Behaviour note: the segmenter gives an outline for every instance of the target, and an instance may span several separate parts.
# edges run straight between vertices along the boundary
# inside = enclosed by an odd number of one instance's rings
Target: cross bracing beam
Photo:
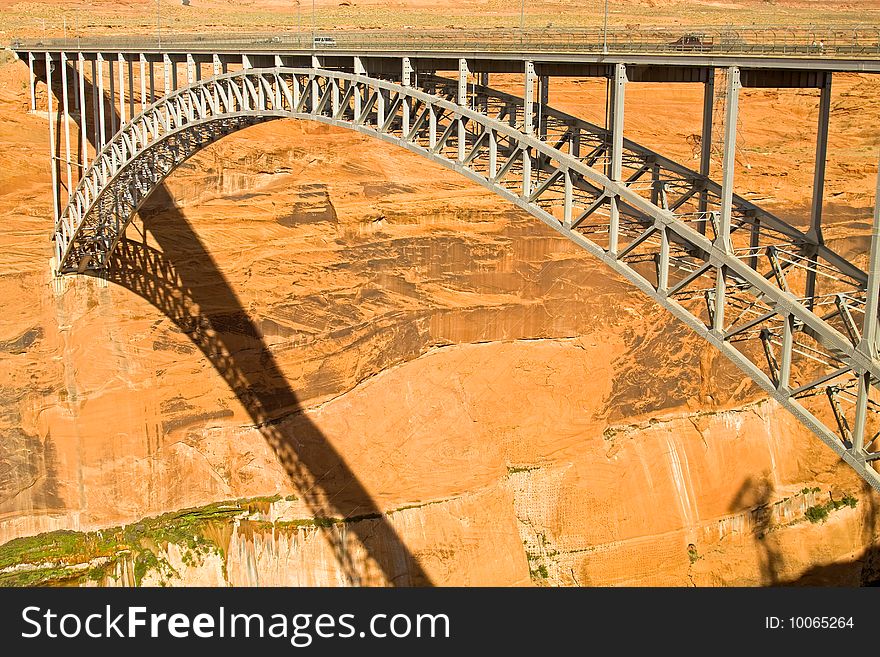
[[[579,134],[579,155],[608,140],[603,130],[542,105],[542,128],[537,135],[523,132],[523,101],[482,86],[471,88],[461,104],[460,80],[423,75],[411,87],[391,81],[317,68],[246,68],[192,83],[157,100],[138,116],[132,117],[95,157],[61,215],[56,233],[56,269],[62,273],[102,270],[131,220],[151,191],[184,160],[213,141],[253,123],[287,117],[313,120],[354,130],[408,149],[465,175],[532,214],[601,260],[714,345],[874,486],[880,486],[867,442],[840,433],[836,413],[813,402],[830,385],[853,398],[848,426],[876,432],[872,394],[880,375],[876,354],[854,344],[841,310],[834,314],[836,294],[846,295],[846,313],[864,306],[866,275],[822,245],[815,245],[805,234],[730,193],[730,248],[718,243],[719,221],[703,221],[710,228],[702,235],[694,208],[705,196],[711,214],[720,214],[721,190],[714,182],[622,138],[619,179],[613,181],[570,150],[572,130]],[[817,280],[827,278],[813,312],[801,297],[803,269],[815,269]],[[608,239],[612,221],[601,199],[619,199],[617,246],[613,250]],[[821,269],[805,254],[807,245],[820,253]],[[474,108],[466,106],[472,96],[481,98]],[[774,272],[782,270],[787,291]]]

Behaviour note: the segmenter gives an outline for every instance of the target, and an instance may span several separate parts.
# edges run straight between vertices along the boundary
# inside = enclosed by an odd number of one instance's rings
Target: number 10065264
[[[792,616],[787,618],[783,618],[775,616],[765,616],[765,629],[852,629],[854,625],[853,617],[815,616]]]

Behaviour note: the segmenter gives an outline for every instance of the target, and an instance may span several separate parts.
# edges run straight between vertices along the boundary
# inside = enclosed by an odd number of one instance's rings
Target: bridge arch
[[[55,231],[55,267],[60,274],[104,271],[135,214],[150,195],[179,164],[215,140],[253,124],[283,118],[305,119],[350,129],[402,147],[464,175],[536,217],[611,267],[718,349],[845,460],[871,485],[880,489],[870,442],[854,439],[854,432],[877,423],[872,395],[880,378],[880,363],[850,330],[868,281],[866,275],[810,237],[737,197],[732,227],[719,226],[717,212],[684,210],[699,197],[721,196],[715,184],[646,150],[627,145],[642,156],[627,179],[613,179],[596,169],[606,138],[584,158],[574,147],[574,130],[556,136],[555,144],[539,121],[538,131],[512,96],[483,87],[472,107],[451,100],[450,80],[425,75],[420,89],[387,80],[323,69],[277,67],[243,70],[199,81],[164,97],[126,124],[97,155],[61,216]],[[797,266],[810,251],[834,282],[825,293],[835,307],[831,313],[816,307],[816,298],[797,293]],[[577,126],[577,135],[597,135],[596,127],[555,111],[558,124]],[[831,405],[819,413],[810,399],[824,391]],[[841,411],[841,398],[854,399],[854,407],[865,406],[863,413]],[[653,175],[650,185],[638,187],[645,172]],[[677,174],[664,179],[659,170]]]

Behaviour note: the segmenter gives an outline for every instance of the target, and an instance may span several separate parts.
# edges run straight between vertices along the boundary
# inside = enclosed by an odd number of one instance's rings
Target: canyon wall
[[[50,582],[176,584],[665,585],[854,584],[876,580],[877,497],[828,450],[711,348],[565,239],[481,188],[413,154],[340,129],[285,120],[255,126],[215,143],[179,168],[129,231],[130,243],[172,265],[186,283],[185,318],[169,316],[177,281],[158,268],[140,271],[139,294],[111,279],[50,276],[51,201],[46,113],[27,113],[26,67],[8,60],[0,69],[0,202],[5,222],[0,234],[0,436],[0,582],[52,569]],[[829,232],[846,248],[870,211],[869,154],[877,145],[843,117],[831,153],[848,146],[851,171],[832,168]],[[743,185],[767,176],[773,209],[799,216],[804,189],[784,181],[780,136],[755,124],[745,130],[753,146],[775,154],[742,164]],[[682,140],[692,120],[674,105],[697,90],[686,86],[669,97],[669,122],[628,122],[632,137],[688,161]],[[598,111],[597,86],[563,82],[550,101],[585,117]],[[879,88],[862,76],[848,76],[834,97],[838,117]],[[207,320],[228,352],[207,354],[194,344],[192,324]],[[203,542],[189,545],[168,527],[190,517],[195,509]],[[280,455],[279,440],[310,465],[311,480],[298,480]],[[63,540],[33,536],[74,529],[76,549],[65,556],[55,549]],[[753,95],[753,109],[766,114],[780,110],[780,95]],[[658,98],[634,93],[627,111],[643,117]],[[813,98],[799,98],[789,120],[808,125]],[[343,511],[338,518],[315,518],[310,499]],[[810,522],[808,511],[832,502],[826,517]],[[229,388],[234,377],[250,382],[247,396]],[[170,513],[157,535],[147,519]],[[106,546],[98,539],[106,531],[122,538]],[[254,406],[272,411],[256,421]],[[792,167],[791,179],[809,175]]]

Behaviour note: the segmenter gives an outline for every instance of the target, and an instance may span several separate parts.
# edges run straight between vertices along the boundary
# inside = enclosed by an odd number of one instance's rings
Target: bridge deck
[[[168,53],[347,57],[368,55],[380,58],[411,58],[445,60],[465,59],[556,64],[610,64],[621,63],[650,65],[716,67],[739,66],[745,68],[880,73],[880,29],[871,28],[834,30],[820,33],[810,30],[792,33],[777,29],[697,32],[690,28],[675,30],[656,30],[649,33],[612,32],[607,37],[595,31],[571,30],[521,34],[509,31],[467,34],[460,32],[393,32],[379,31],[259,34],[239,35],[167,35],[13,41],[10,47],[18,52],[101,52],[159,54]],[[571,74],[547,70],[545,75]]]

